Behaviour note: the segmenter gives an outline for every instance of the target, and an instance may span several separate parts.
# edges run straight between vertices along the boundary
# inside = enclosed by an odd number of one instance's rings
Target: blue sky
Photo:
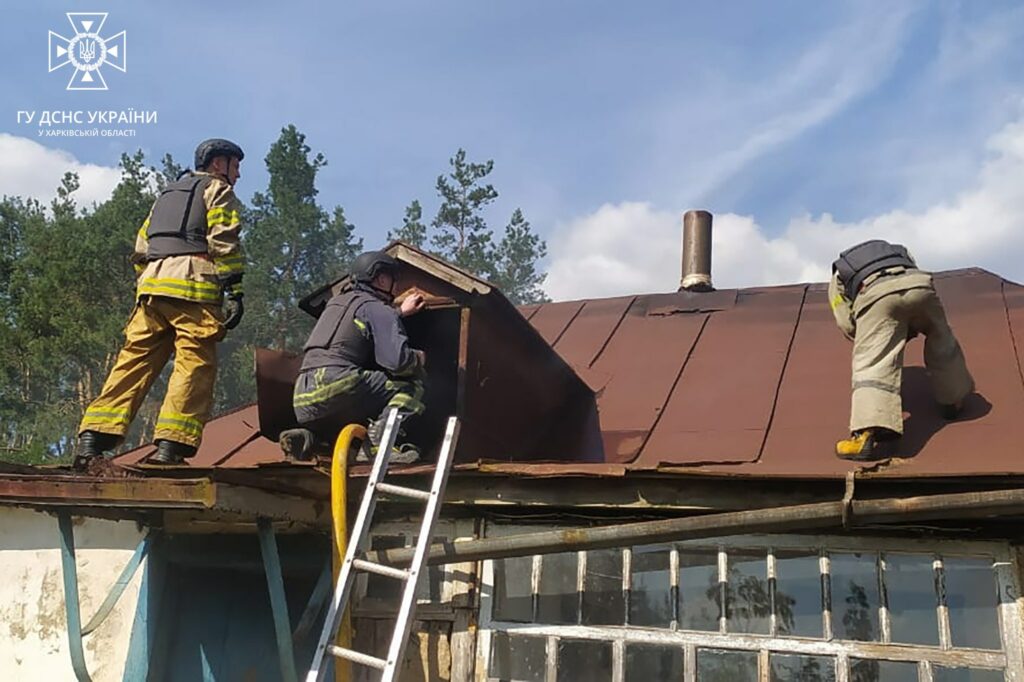
[[[1003,241],[1016,214],[998,213],[1005,226],[975,251],[933,248],[925,226],[945,206],[951,232],[964,221],[965,193],[985,191],[992,166],[1016,143],[1004,140],[1024,114],[1024,9],[1016,2],[537,2],[420,2],[360,3],[179,2],[172,5],[121,0],[57,3],[46,0],[7,8],[0,32],[4,65],[0,133],[34,140],[76,163],[112,167],[120,153],[140,146],[155,159],[167,151],[185,161],[199,138],[215,135],[231,136],[250,152],[238,190],[245,200],[266,184],[261,159],[283,125],[293,122],[330,161],[319,182],[323,204],[342,204],[369,246],[380,242],[411,199],[421,199],[429,215],[437,207],[433,181],[459,146],[475,159],[495,159],[494,183],[501,195],[488,218],[499,229],[517,205],[550,244],[551,288],[558,297],[668,288],[678,276],[678,214],[689,207],[706,207],[716,213],[716,264],[722,284],[768,283],[817,276],[841,240],[866,233],[899,237],[943,267],[977,264],[1013,270]],[[66,72],[46,74],[46,31],[67,29],[66,11],[109,11],[105,34],[128,31],[128,73],[105,70],[108,92],[65,92]],[[158,110],[159,123],[128,139],[37,139],[35,126],[17,125],[16,110],[125,108]],[[23,190],[27,169],[12,156],[0,170],[0,194]],[[33,175],[33,191],[44,194],[55,181]],[[1016,195],[998,194],[998,208],[1017,207]]]

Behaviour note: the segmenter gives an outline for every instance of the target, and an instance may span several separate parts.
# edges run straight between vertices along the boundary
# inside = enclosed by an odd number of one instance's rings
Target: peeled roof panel
[[[559,338],[582,308],[586,301],[570,301],[572,302],[542,304],[529,320],[530,323],[550,345],[554,345]]]
[[[655,467],[662,462],[677,464],[726,461],[741,462],[757,460],[771,415],[776,393],[799,315],[805,287],[801,286],[748,292],[739,296],[733,309],[712,315],[685,367],[661,418],[635,464]]]
[[[589,368],[619,324],[635,297],[620,297],[622,298],[601,299],[587,302],[555,345],[555,350],[568,362],[576,368]]]
[[[652,297],[641,297],[634,302],[604,350],[593,365],[593,369],[610,375],[609,381],[598,397],[598,408],[605,451],[605,461],[622,463],[634,460],[663,408],[681,368],[708,316],[702,313],[661,316],[649,316],[646,311]]]

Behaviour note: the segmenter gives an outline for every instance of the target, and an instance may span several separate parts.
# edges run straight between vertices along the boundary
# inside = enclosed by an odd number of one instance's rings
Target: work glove
[[[224,309],[225,318],[223,324],[226,330],[233,330],[240,322],[244,313],[243,294],[238,293],[236,294],[229,294],[225,300]]]

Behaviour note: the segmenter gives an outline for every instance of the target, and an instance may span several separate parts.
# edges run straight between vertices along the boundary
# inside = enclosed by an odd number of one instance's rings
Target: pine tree
[[[389,231],[387,235],[387,241],[400,240],[418,248],[423,248],[426,238],[427,226],[422,223],[422,208],[419,200],[413,200],[410,205],[406,207],[402,226],[393,231]]]
[[[492,280],[513,303],[522,304],[545,302],[551,300],[545,295],[542,286],[547,274],[537,271],[537,260],[542,259],[546,256],[546,243],[537,235],[531,231],[530,223],[525,219],[520,209],[516,208],[505,230],[505,234],[495,250]]]
[[[480,184],[493,170],[493,160],[482,163],[466,162],[466,151],[460,148],[450,162],[451,169],[448,176],[442,175],[437,177],[436,188],[442,202],[432,224],[436,231],[431,241],[438,254],[457,265],[488,278],[493,272],[493,253],[492,234],[480,212],[495,200],[499,194],[491,184]]]
[[[497,198],[498,194],[493,185],[484,183],[494,166],[493,159],[483,163],[467,163],[465,150],[459,149],[450,162],[451,169],[448,175],[438,177],[436,187],[442,202],[431,225],[435,231],[431,239],[434,253],[496,284],[512,302],[518,304],[533,303],[548,300],[541,287],[547,275],[538,271],[538,261],[546,256],[546,243],[533,231],[518,207],[507,226],[500,242],[495,244],[493,233],[488,227],[482,211]]]
[[[341,275],[362,248],[362,240],[355,237],[355,227],[347,220],[341,207],[336,207],[329,215],[317,202],[316,176],[328,162],[321,153],[313,154],[303,134],[292,125],[284,128],[264,159],[270,176],[267,190],[253,195],[252,208],[244,214],[242,238],[248,264],[244,282],[246,312],[241,325],[230,333],[221,349],[222,364],[218,382],[217,408],[229,408],[255,400],[255,381],[252,370],[254,349],[262,346],[298,352],[308,335],[314,320],[298,308],[298,301],[312,290]]]

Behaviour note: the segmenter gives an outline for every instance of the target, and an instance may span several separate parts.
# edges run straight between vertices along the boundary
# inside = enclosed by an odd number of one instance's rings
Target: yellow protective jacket
[[[245,265],[240,236],[242,207],[230,184],[221,176],[199,172],[195,175],[208,175],[213,179],[203,193],[207,227],[207,253],[171,256],[149,261],[147,232],[153,212],[153,208],[138,232],[132,260],[137,276],[137,297],[151,295],[204,303],[221,304],[223,292],[220,280],[224,277],[243,274]],[[229,293],[241,293],[240,277],[237,283],[231,285]]]

